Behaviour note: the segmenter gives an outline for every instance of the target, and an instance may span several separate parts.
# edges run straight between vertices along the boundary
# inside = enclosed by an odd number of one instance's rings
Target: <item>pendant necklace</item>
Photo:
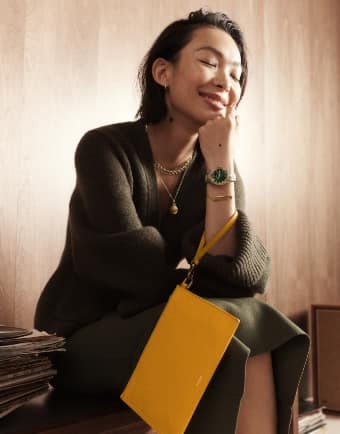
[[[153,163],[156,170],[164,172],[170,175],[174,175],[174,173],[167,173],[171,171],[172,172],[175,170],[180,170],[179,174],[180,173],[183,172],[181,178],[174,195],[170,192],[168,188],[161,175],[159,174],[160,181],[161,181],[168,195],[172,201],[172,203],[169,209],[169,213],[173,215],[174,215],[178,214],[179,210],[178,206],[176,202],[177,197],[180,191],[185,177],[191,164],[195,157],[195,152],[194,150],[192,157],[184,163],[185,165],[184,169],[180,168],[172,170],[171,169],[167,169],[162,166],[157,162]]]

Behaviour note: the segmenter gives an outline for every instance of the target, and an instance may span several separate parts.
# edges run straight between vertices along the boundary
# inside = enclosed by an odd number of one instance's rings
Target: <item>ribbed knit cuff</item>
[[[238,210],[239,216],[236,225],[237,242],[238,246],[236,256],[232,257],[225,255],[214,255],[206,254],[202,259],[199,266],[206,271],[213,273],[215,277],[221,279],[231,286],[242,288],[250,288],[256,286],[258,292],[263,292],[270,270],[270,260],[266,250],[259,238],[254,234],[247,216],[243,211]],[[195,253],[197,247],[195,245],[202,233],[202,228],[197,227],[184,241],[183,245],[187,260],[191,260]]]

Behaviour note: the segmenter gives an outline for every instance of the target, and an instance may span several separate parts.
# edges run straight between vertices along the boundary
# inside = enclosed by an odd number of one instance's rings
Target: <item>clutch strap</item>
[[[222,238],[232,227],[235,224],[238,217],[238,212],[237,209],[224,226],[210,239],[208,243],[206,243],[205,232],[203,232],[198,248],[194,257],[190,265],[190,268],[187,275],[182,284],[187,288],[191,286],[193,279],[194,272],[202,257]]]

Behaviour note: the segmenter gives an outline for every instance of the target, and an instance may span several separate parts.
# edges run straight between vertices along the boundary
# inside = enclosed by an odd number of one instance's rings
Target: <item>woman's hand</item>
[[[225,118],[221,116],[215,119],[207,121],[206,124],[199,128],[199,140],[202,153],[208,170],[214,169],[219,166],[226,168],[233,167],[234,156],[239,124],[235,104],[235,103],[227,107]]]

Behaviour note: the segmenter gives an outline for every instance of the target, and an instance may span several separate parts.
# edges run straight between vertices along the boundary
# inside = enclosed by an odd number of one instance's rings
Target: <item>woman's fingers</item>
[[[231,88],[228,95],[228,106],[232,107],[236,106],[239,100],[239,96],[240,96],[238,92],[232,87]]]
[[[225,117],[228,118],[235,127],[237,129],[239,125],[239,113],[237,112],[236,103],[234,103],[232,104],[227,106],[226,115]]]

